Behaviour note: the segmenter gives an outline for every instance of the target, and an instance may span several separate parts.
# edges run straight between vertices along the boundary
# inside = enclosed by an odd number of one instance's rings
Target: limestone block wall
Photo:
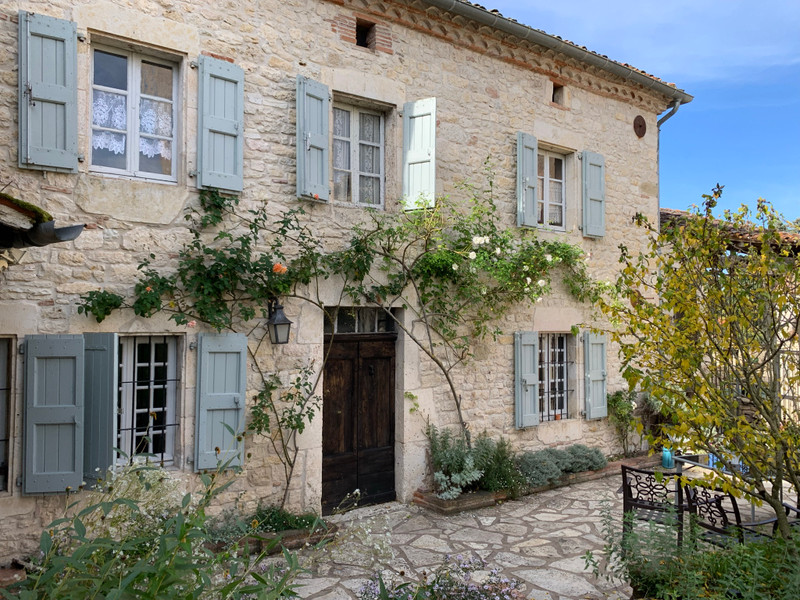
[[[422,2],[399,0],[265,0],[261,2],[193,0],[55,0],[0,1],[0,120],[0,188],[50,212],[59,224],[87,223],[86,231],[73,242],[26,250],[21,260],[0,273],[0,336],[12,339],[10,421],[10,473],[8,491],[0,493],[4,532],[0,540],[0,562],[37,544],[39,530],[62,510],[64,497],[22,496],[15,482],[22,472],[23,391],[22,358],[15,353],[27,334],[102,332],[178,335],[181,386],[174,470],[196,487],[192,467],[197,330],[179,327],[164,317],[139,319],[129,312],[117,313],[100,325],[75,310],[80,295],[95,289],[129,292],[141,261],[153,252],[155,268],[169,268],[188,235],[182,215],[196,200],[198,78],[193,63],[202,53],[230,60],[245,70],[243,210],[266,203],[276,214],[303,203],[308,221],[330,249],[346,243],[352,225],[366,217],[362,208],[344,203],[299,201],[296,197],[296,76],[302,75],[328,85],[334,98],[380,110],[385,120],[386,209],[396,212],[402,189],[402,110],[404,102],[433,97],[437,102],[436,192],[459,197],[459,181],[481,182],[487,156],[493,167],[499,217],[509,227],[516,227],[516,132],[535,134],[541,148],[563,154],[566,166],[566,225],[563,231],[540,233],[582,246],[593,276],[612,280],[617,267],[618,245],[623,242],[634,251],[643,238],[631,220],[639,212],[654,220],[658,210],[658,116],[669,99],[559,54],[439,11]],[[168,183],[96,173],[85,159],[75,174],[18,169],[17,11],[26,10],[76,22],[78,31],[78,152],[91,155],[91,49],[100,43],[171,58],[178,68],[177,181]],[[520,431],[514,428],[513,332],[518,331],[564,332],[598,323],[593,307],[579,304],[558,288],[538,306],[515,309],[499,325],[504,334],[479,346],[473,363],[455,374],[472,430],[507,436],[518,449],[584,443],[615,452],[615,441],[605,420],[587,421],[583,416],[582,345],[574,339],[571,418]],[[406,501],[426,477],[424,415],[440,425],[455,423],[452,400],[440,374],[402,334],[397,344],[396,437],[396,479],[399,498]],[[290,345],[261,348],[259,360],[284,376],[312,360],[322,364],[323,323],[320,310],[296,300],[285,307],[294,324]],[[250,459],[228,496],[227,505],[248,507],[280,497],[280,465],[263,440],[247,440]],[[604,155],[606,167],[606,235],[598,240],[582,237],[580,154],[585,149]],[[314,509],[320,507],[322,426],[319,417],[301,437],[298,467],[290,495],[290,506]],[[608,350],[608,391],[623,386],[614,347]],[[636,115],[644,116],[648,133],[639,139],[631,126]],[[366,47],[358,45],[357,26],[373,25]],[[421,411],[410,414],[404,391],[417,396]],[[335,298],[334,282],[321,295]]]

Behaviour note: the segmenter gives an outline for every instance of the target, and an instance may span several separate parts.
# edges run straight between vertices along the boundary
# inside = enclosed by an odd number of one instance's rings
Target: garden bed
[[[281,552],[283,548],[290,550],[298,549],[307,545],[315,545],[334,536],[338,528],[335,524],[327,523],[325,527],[320,527],[312,533],[305,529],[297,529],[285,530],[280,532],[249,536],[240,541],[241,546],[247,545],[251,553],[258,553],[265,551],[269,554],[275,554]],[[214,552],[222,552],[229,548],[230,544],[226,542],[207,542],[204,547]],[[279,543],[274,542],[279,539]]]
[[[497,492],[479,491],[464,493],[452,500],[444,500],[438,497],[431,490],[417,490],[413,496],[412,502],[430,510],[446,515],[491,506],[509,499],[509,495],[504,492]],[[608,463],[606,467],[593,471],[587,471],[562,475],[556,482],[546,485],[526,490],[523,495],[531,494],[620,474],[620,467],[624,464],[639,467],[653,466],[659,463],[660,457],[646,455],[626,458]]]

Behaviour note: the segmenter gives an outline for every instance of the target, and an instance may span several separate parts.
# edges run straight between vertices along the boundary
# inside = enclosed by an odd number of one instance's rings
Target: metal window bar
[[[8,415],[10,392],[11,394],[10,375],[11,351],[10,353],[11,339],[0,339],[0,491],[6,491],[8,488],[8,478],[9,430]]]
[[[568,410],[569,380],[569,367],[567,347],[567,334],[539,334],[539,402],[540,422],[549,421],[569,418]]]
[[[118,447],[126,456],[119,457],[125,461],[141,454],[153,455],[162,465],[171,462],[173,458],[175,431],[178,426],[175,407],[178,388],[176,338],[163,336],[124,338],[120,339],[119,391],[117,417],[117,437]]]

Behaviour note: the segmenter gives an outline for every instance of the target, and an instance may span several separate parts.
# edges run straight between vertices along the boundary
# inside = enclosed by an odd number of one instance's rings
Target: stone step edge
[[[466,493],[452,500],[445,500],[437,497],[432,491],[419,489],[413,493],[412,502],[422,507],[446,515],[491,506],[511,498],[506,492],[479,491]],[[594,471],[588,471],[563,475],[559,480],[551,484],[527,490],[524,495],[531,494],[603,478],[614,476],[620,473],[620,468],[623,464],[640,468],[658,465],[661,457],[652,455],[632,457],[610,462],[604,468]]]

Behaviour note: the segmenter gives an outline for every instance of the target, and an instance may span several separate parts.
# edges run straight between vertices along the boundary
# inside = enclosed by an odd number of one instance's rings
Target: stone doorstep
[[[452,500],[445,500],[438,497],[430,490],[416,490],[413,495],[412,502],[430,510],[446,515],[495,505],[499,502],[507,500],[511,497],[505,492],[478,491],[465,493]],[[616,461],[610,462],[603,469],[563,475],[557,482],[528,490],[525,495],[531,494],[612,476],[618,475],[622,464],[639,468],[658,465],[661,457],[647,455],[627,458]]]

